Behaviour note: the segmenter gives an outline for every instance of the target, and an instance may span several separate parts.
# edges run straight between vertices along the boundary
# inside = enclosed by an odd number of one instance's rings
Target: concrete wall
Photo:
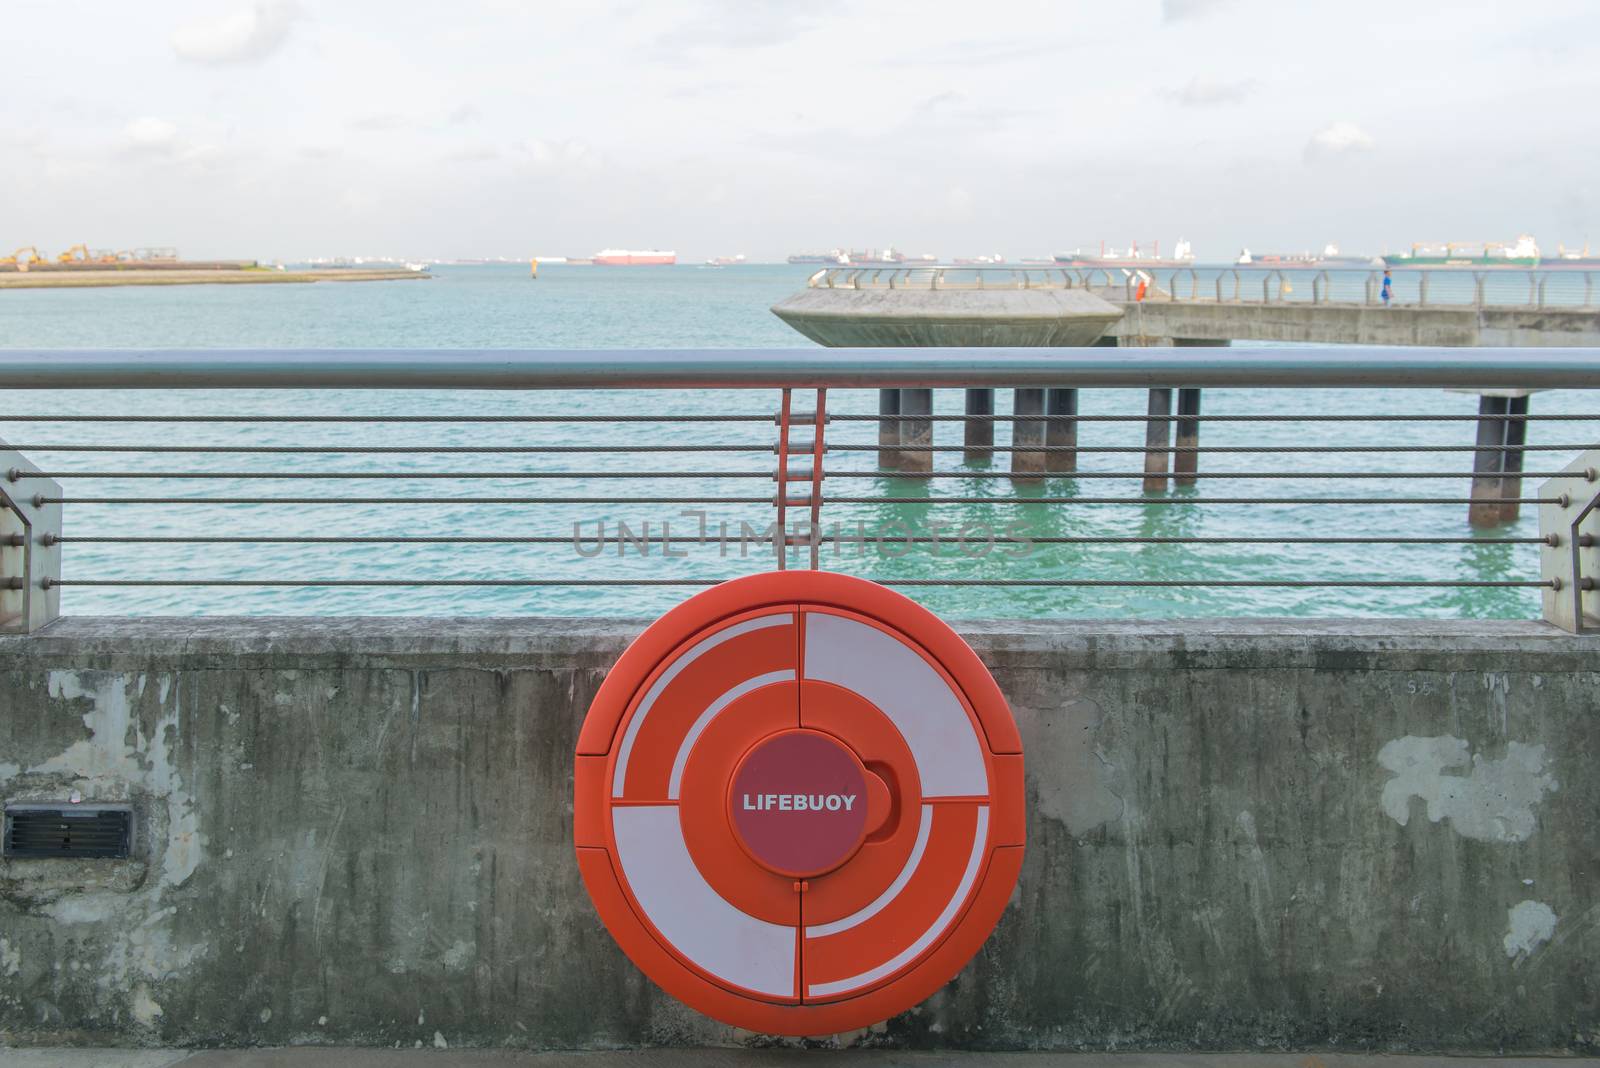
[[[1262,305],[1149,300],[1141,303],[1124,303],[1126,314],[1109,328],[1108,336],[1124,338],[1171,337],[1218,340],[1247,339],[1264,341],[1382,345],[1558,347],[1565,346],[1600,346],[1600,310],[1568,308],[1536,309],[1408,306],[1389,308],[1360,305],[1293,303]]]
[[[1019,889],[996,935],[963,974],[923,1007],[842,1042],[999,1047],[1277,1047],[1600,1050],[1600,735],[1600,643],[1531,623],[1000,623],[966,628],[1013,704],[1028,748],[1030,847]],[[7,799],[133,800],[140,818],[132,862],[0,862],[0,1042],[327,1043],[564,1046],[755,1041],[695,1015],[651,987],[613,945],[585,899],[572,857],[570,779],[575,733],[599,679],[637,625],[586,621],[64,621],[33,638],[0,638],[0,795]]]

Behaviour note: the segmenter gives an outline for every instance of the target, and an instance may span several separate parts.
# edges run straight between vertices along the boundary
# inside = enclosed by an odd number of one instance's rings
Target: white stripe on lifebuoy
[[[754,618],[726,628],[706,638],[678,658],[656,681],[647,692],[626,728],[619,749],[613,784],[613,797],[623,797],[625,777],[629,759],[636,738],[645,718],[660,695],[680,673],[702,655],[724,642],[750,632],[772,626],[791,625],[794,617],[790,612]]]
[[[615,806],[612,811],[618,858],[625,879],[649,922],[671,943],[671,949],[718,978],[744,989],[773,996],[792,997],[796,994],[796,947],[799,929],[755,918],[732,906],[705,881],[688,852],[676,805]]]
[[[986,853],[988,814],[988,806],[979,806],[977,813],[977,824],[972,852],[957,889],[935,922],[913,943],[891,959],[867,971],[843,980],[807,985],[807,997],[827,997],[865,986],[894,973],[913,960],[945,932],[968,897]]]
[[[820,938],[853,928],[874,916],[894,900],[909,882],[920,863],[931,835],[933,816],[933,805],[923,804],[918,833],[913,849],[905,865],[889,887],[875,900],[855,913],[841,919],[822,924],[807,927],[805,933],[808,938]]]
[[[692,748],[708,725],[725,707],[741,697],[761,687],[777,683],[794,681],[797,673],[793,668],[760,675],[739,684],[717,698],[706,708],[690,727],[678,749],[670,774],[667,795],[670,800],[678,800],[684,770]]]
[[[805,678],[836,684],[870,701],[894,723],[912,752],[924,796],[985,796],[988,792],[987,772],[975,727],[957,695],[920,654],[884,631],[849,618],[809,611],[805,628]]]

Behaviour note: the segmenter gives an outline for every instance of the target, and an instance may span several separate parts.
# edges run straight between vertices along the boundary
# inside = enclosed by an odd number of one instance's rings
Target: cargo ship
[[[1600,270],[1600,256],[1592,256],[1587,242],[1581,252],[1569,252],[1564,246],[1558,245],[1556,257],[1541,259],[1540,266],[1547,269],[1568,270]]]
[[[905,262],[907,256],[891,247],[880,250],[871,249],[865,250],[852,250],[847,253],[847,260],[849,265],[858,266],[868,266],[888,264],[897,264]]]
[[[1470,268],[1531,268],[1539,266],[1541,258],[1538,246],[1531,236],[1523,234],[1513,243],[1446,243],[1442,245],[1414,244],[1409,253],[1386,255],[1381,258],[1388,267]]]
[[[611,266],[672,265],[676,263],[676,251],[606,249],[594,254],[593,264]]]
[[[815,264],[846,265],[850,262],[848,255],[844,250],[836,248],[823,252],[804,252],[787,256],[787,262],[791,264]]]
[[[1099,254],[1084,253],[1080,250],[1055,254],[1053,258],[1056,264],[1066,266],[1100,268],[1141,268],[1186,267],[1193,265],[1195,259],[1189,242],[1180,238],[1171,257],[1162,258],[1158,241],[1152,244],[1152,252],[1144,253],[1137,242],[1131,244],[1128,250],[1120,253],[1113,249],[1108,250],[1103,242]]]
[[[1243,249],[1234,263],[1241,266],[1308,268],[1356,268],[1374,266],[1381,266],[1381,261],[1374,257],[1341,254],[1337,245],[1329,242],[1319,254],[1309,252],[1282,254],[1271,253],[1263,254],[1252,254],[1248,248]]]

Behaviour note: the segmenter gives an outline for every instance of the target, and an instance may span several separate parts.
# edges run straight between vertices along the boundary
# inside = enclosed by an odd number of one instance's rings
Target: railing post
[[[1376,303],[1377,297],[1378,281],[1376,273],[1369,271],[1366,279],[1365,288],[1365,304],[1369,306]]]
[[[1538,497],[1556,502],[1540,505],[1540,532],[1546,543],[1541,546],[1541,577],[1552,586],[1542,591],[1543,620],[1572,633],[1600,631],[1600,450],[1590,450],[1578,458],[1559,475],[1539,487]]]
[[[0,441],[0,633],[34,633],[60,617],[60,539],[62,528],[62,505],[43,502],[45,498],[59,498],[61,486],[48,479],[22,477],[38,472],[38,468]]]
[[[1543,309],[1546,305],[1546,285],[1549,277],[1542,275],[1538,277],[1537,296],[1537,307]]]
[[[1428,302],[1429,286],[1431,272],[1425,270],[1421,272],[1419,279],[1419,306],[1426,306]]]
[[[1474,272],[1474,306],[1480,309],[1485,305],[1486,277],[1486,272]]]

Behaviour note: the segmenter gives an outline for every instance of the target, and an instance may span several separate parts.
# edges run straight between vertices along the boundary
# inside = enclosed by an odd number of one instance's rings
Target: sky
[[[975,3],[970,0],[739,0],[397,3],[384,0],[0,0],[8,88],[0,119],[0,246],[178,247],[184,255],[277,259],[361,255],[430,258],[586,255],[604,247],[675,249],[682,260],[740,253],[761,261],[801,250],[892,245],[910,254],[1039,256],[1073,248],[1189,240],[1203,261],[1340,244],[1346,253],[1402,249],[1417,241],[1509,240],[1530,231],[1546,250],[1600,240],[1600,4],[1597,0],[1128,0]]]

